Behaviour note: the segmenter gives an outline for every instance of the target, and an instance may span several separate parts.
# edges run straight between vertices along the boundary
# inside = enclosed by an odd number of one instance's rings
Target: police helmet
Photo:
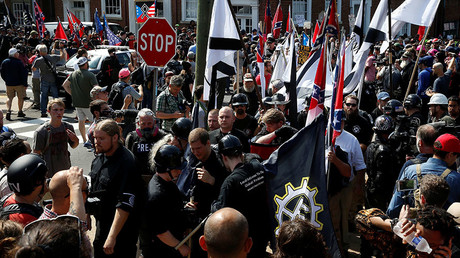
[[[235,95],[234,95],[232,99],[232,106],[248,105],[249,101],[247,95],[243,93],[239,93]]]
[[[386,115],[382,115],[378,117],[377,117],[374,124],[373,130],[377,133],[389,133],[393,131],[393,121],[391,117]]]
[[[170,145],[163,145],[156,153],[154,158],[154,162],[158,173],[163,173],[171,171],[169,170],[177,169],[181,170],[185,167],[187,163],[184,159],[182,152],[176,146]]]
[[[384,107],[384,113],[385,115],[396,116],[400,114],[404,113],[403,105],[402,104],[399,100],[394,99],[390,99]]]
[[[238,155],[242,153],[242,145],[240,141],[236,136],[230,135],[226,135],[219,141],[218,145],[218,149],[219,153],[224,155],[225,156],[234,156]]]
[[[408,109],[418,108],[420,109],[422,105],[422,101],[420,97],[418,95],[414,94],[409,94],[411,95],[408,95],[404,102],[404,107]]]
[[[28,154],[20,157],[13,162],[8,169],[7,177],[7,181],[10,189],[14,192],[23,195],[27,195],[31,193],[38,186],[44,183],[46,174],[48,170],[46,166],[44,161],[38,155],[34,154]]]
[[[171,131],[173,135],[183,140],[188,140],[188,137],[192,129],[192,123],[190,119],[186,118],[178,118],[173,124],[171,128]]]

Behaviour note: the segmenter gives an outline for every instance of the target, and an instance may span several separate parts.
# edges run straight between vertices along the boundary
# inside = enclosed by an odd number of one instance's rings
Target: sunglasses
[[[80,247],[82,243],[82,235],[81,237],[82,225],[80,220],[78,217],[70,215],[61,215],[57,217],[49,219],[39,219],[32,222],[25,226],[23,232],[23,236],[31,237],[30,233],[36,228],[40,228],[38,229],[41,230],[47,227],[52,224],[57,223],[61,224],[63,228],[71,229],[71,232],[75,231],[76,234],[78,234],[78,253],[80,253]],[[52,254],[53,250],[49,246],[45,245],[39,245],[43,250],[46,254],[48,253]]]
[[[355,107],[358,105],[354,103],[345,103],[346,106],[348,107],[352,106],[350,107]]]

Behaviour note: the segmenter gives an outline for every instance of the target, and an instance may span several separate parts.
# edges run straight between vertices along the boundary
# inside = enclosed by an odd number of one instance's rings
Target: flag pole
[[[236,52],[237,56],[237,66],[236,83],[236,90],[238,94],[239,92],[239,84],[240,68],[240,57],[239,52],[241,51],[237,50]]]
[[[422,47],[417,56],[417,58],[412,72],[410,81],[408,86],[406,92],[404,99],[405,100],[409,94],[410,91],[415,77],[415,73],[418,67],[418,65],[417,65],[420,58],[421,53],[423,48],[424,47],[426,38],[431,27],[431,24],[426,30],[425,34],[422,40]]]
[[[391,23],[391,0],[388,0],[388,21],[389,27],[388,25],[389,35],[389,40],[388,38],[389,44],[389,75],[390,91],[390,95],[392,99],[394,95],[393,90],[393,80],[392,82],[393,77],[392,72],[393,68],[392,59],[392,36],[391,32],[392,28]]]

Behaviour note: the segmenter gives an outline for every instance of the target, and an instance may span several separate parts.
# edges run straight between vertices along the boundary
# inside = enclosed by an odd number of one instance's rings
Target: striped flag
[[[321,51],[321,55],[319,60],[318,69],[317,69],[313,87],[313,92],[312,92],[310,105],[307,117],[306,126],[312,123],[315,119],[317,117],[323,112],[324,106],[324,98],[326,82],[327,56],[325,44],[323,44]]]
[[[151,17],[155,17],[156,13],[156,0],[155,1],[150,7],[148,11],[148,16]]]
[[[44,33],[46,29],[44,23],[45,17],[40,7],[36,1],[37,0],[33,0],[33,4],[35,20],[36,26],[40,37],[43,38],[44,38]]]
[[[257,46],[257,54],[256,52],[257,58],[257,64],[259,71],[261,86],[261,95],[263,99],[265,96],[265,90],[266,86],[264,70],[264,44],[265,44],[263,35],[262,34],[261,28],[259,26],[258,30],[259,38],[259,42]]]
[[[104,26],[106,34],[107,40],[108,40],[110,45],[116,45],[120,43],[121,43],[121,39],[116,36],[110,29],[107,22],[106,17],[104,12]]]
[[[73,38],[77,38],[78,41],[84,34],[84,27],[80,20],[71,12],[67,9],[66,9],[68,21],[68,27],[70,30]]]
[[[104,37],[103,36],[103,30],[104,30],[99,17],[97,7],[94,14],[95,31],[100,35],[100,38]]]
[[[291,17],[291,6],[289,5],[288,15],[287,22],[286,31],[287,33],[291,33],[292,29],[292,26],[290,21]]]
[[[338,73],[338,80],[334,84],[334,88],[332,94],[331,107],[330,114],[330,123],[333,130],[332,139],[330,146],[335,146],[335,141],[337,137],[341,134],[341,124],[343,112],[342,106],[343,98],[343,94],[345,67],[345,48],[346,50],[345,42],[345,38],[343,35],[342,40],[342,45],[341,43],[339,62],[337,62],[336,72]]]
[[[273,36],[275,39],[279,38],[283,21],[283,16],[281,7],[281,3],[280,1],[276,10],[275,14],[272,24],[273,33],[272,31]]]
[[[265,27],[265,36],[272,32],[271,24],[271,15],[270,6],[270,2],[271,1],[267,0],[267,2],[266,6],[264,19]]]
[[[23,13],[24,25],[29,26],[33,25],[32,24],[32,17],[27,6],[26,5],[24,1],[23,3]]]

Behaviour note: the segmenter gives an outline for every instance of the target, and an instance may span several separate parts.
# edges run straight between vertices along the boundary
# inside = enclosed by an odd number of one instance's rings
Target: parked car
[[[113,47],[117,49],[115,53],[120,63],[123,68],[127,68],[130,60],[131,53],[136,50],[130,49],[126,46],[105,46],[97,46],[95,50],[88,50],[89,66],[88,70],[96,75],[100,72],[103,60],[109,56],[108,51],[109,48]],[[58,85],[61,85],[59,88],[59,96],[64,97],[64,101],[66,104],[66,108],[71,108],[71,98],[65,91],[62,84],[69,75],[74,71],[74,67],[77,62],[76,54],[69,58],[65,65],[56,67],[56,69],[58,80]]]
[[[57,28],[58,24],[58,22],[45,22],[45,26],[50,33],[52,39],[55,33],[55,29]],[[123,30],[122,26],[116,23],[108,23],[109,28],[116,34],[118,34],[118,32]],[[93,22],[82,22],[83,26],[84,25],[86,33],[93,31],[93,26],[94,26]],[[65,29],[68,28],[68,22],[61,22],[63,26]],[[102,22],[101,25],[103,25]]]

